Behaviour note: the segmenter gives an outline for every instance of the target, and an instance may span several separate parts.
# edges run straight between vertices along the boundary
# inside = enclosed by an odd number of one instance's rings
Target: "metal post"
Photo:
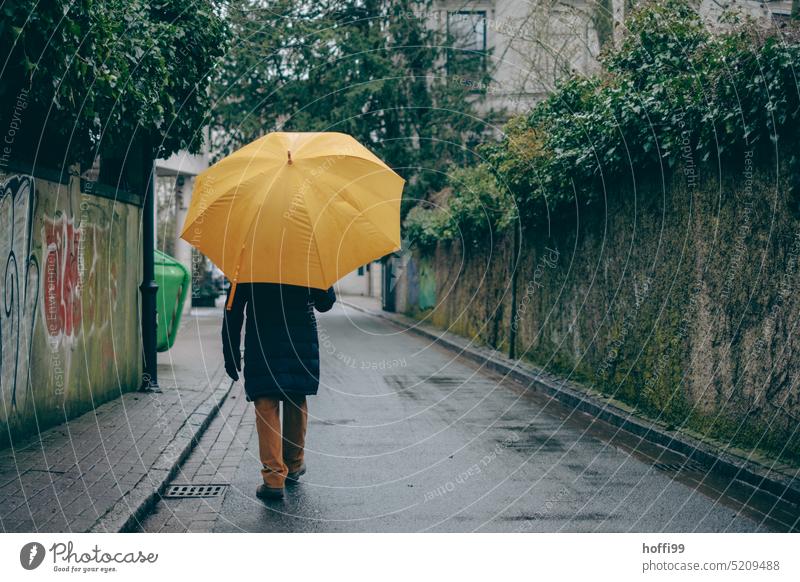
[[[158,286],[155,280],[154,267],[155,233],[155,199],[156,192],[155,181],[156,177],[155,159],[149,163],[148,174],[146,178],[146,188],[143,211],[143,266],[142,270],[143,278],[140,288],[142,300],[141,324],[143,348],[143,361],[144,361],[142,382],[140,390],[147,392],[161,392],[158,384],[157,373],[157,306],[156,301]]]
[[[509,347],[508,354],[510,359],[516,359],[516,341],[518,321],[517,289],[517,285],[519,266],[519,260],[521,252],[520,242],[520,235],[521,223],[517,222],[514,227],[513,235],[513,248],[510,267],[511,271],[511,311],[510,315],[511,319],[509,331]]]

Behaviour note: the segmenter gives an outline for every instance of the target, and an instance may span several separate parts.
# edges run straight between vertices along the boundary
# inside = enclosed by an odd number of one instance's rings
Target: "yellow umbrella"
[[[197,177],[181,237],[209,257],[232,281],[231,299],[237,282],[271,282],[325,289],[354,269],[400,248],[400,203],[404,180],[350,135],[338,133],[298,133],[278,132],[269,134],[247,145],[209,168]]]

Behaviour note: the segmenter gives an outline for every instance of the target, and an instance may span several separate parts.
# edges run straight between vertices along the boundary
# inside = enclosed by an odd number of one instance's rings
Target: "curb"
[[[439,345],[492,370],[520,382],[530,390],[546,395],[574,409],[591,415],[651,443],[680,454],[724,476],[741,481],[755,488],[796,504],[800,504],[800,471],[796,471],[794,476],[778,471],[762,464],[722,450],[689,435],[668,429],[589,393],[579,385],[556,377],[516,360],[511,360],[495,351],[471,346],[467,340],[440,330],[426,329],[417,321],[402,315],[375,311],[340,299],[340,303],[355,310],[380,318],[405,330],[435,341]]]
[[[134,531],[160,500],[168,485],[178,473],[180,468],[191,453],[227,398],[235,382],[224,376],[215,390],[186,417],[167,447],[160,453],[147,473],[127,494],[116,502],[113,507],[100,517],[88,531],[92,533],[109,532],[125,533]]]

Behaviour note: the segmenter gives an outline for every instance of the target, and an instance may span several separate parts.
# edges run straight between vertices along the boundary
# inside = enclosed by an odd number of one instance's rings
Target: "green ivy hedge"
[[[453,169],[447,176],[448,189],[441,193],[446,200],[443,204],[438,205],[434,202],[426,201],[410,210],[404,223],[406,239],[424,250],[431,250],[439,241],[446,240],[463,239],[465,243],[471,245],[484,243],[487,235],[495,232],[499,233],[507,229],[516,215],[513,198],[499,185],[490,167],[486,163],[470,167]]]
[[[129,157],[133,139],[159,144],[159,155],[165,157],[181,149],[197,150],[202,143],[201,132],[212,102],[208,91],[209,75],[224,49],[229,35],[216,0],[53,0],[48,2],[17,0],[0,4],[0,41],[4,62],[0,74],[0,132],[13,128],[13,143],[6,142],[9,157],[22,162],[36,161],[41,165],[61,168],[77,161],[89,167],[97,153]]]
[[[800,45],[796,27],[780,29],[753,21],[728,17],[723,32],[711,32],[687,0],[654,0],[639,5],[626,20],[626,30],[620,43],[601,57],[603,73],[590,77],[576,76],[567,80],[528,114],[510,120],[501,141],[482,145],[480,151],[485,161],[476,168],[452,173],[451,194],[439,208],[421,208],[410,213],[405,223],[407,239],[425,249],[439,240],[451,240],[462,235],[480,239],[476,231],[498,230],[511,224],[518,212],[524,228],[537,224],[556,211],[589,204],[603,197],[606,185],[681,169],[689,178],[702,167],[740,164],[746,152],[779,160],[792,174],[792,183],[798,183],[800,128]],[[458,181],[471,174],[480,175],[485,192],[477,193],[459,186]],[[488,186],[485,176],[490,170],[496,181]],[[487,197],[491,210],[480,220]]]

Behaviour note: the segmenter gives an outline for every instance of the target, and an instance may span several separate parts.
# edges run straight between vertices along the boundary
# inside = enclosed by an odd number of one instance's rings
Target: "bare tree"
[[[516,86],[512,88],[515,93],[523,95],[543,95],[550,91],[558,80],[576,72],[588,73],[595,69],[600,48],[609,42],[613,42],[613,21],[612,0],[532,0],[524,18],[514,22],[494,22],[494,32],[502,38],[497,44],[503,49],[496,53],[498,63],[508,60],[520,65],[525,74],[516,75]]]

